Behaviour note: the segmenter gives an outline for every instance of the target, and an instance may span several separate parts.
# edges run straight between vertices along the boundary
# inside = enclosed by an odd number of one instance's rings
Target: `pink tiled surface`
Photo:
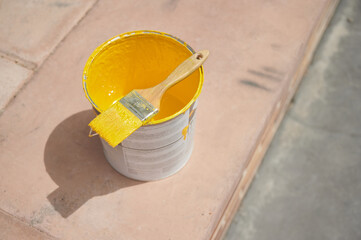
[[[27,62],[37,65],[42,62],[72,28],[83,16],[88,10],[94,4],[96,0],[6,0],[0,1],[0,51],[2,54],[15,56]]]
[[[45,233],[43,233],[38,230],[33,228],[27,224],[23,222],[18,219],[0,211],[0,239],[3,240],[25,239],[28,240],[53,240],[54,238]]]
[[[11,99],[12,97],[18,90],[27,79],[31,77],[32,71],[13,62],[5,58],[0,58],[0,113],[2,109],[3,110],[6,105]]]
[[[78,22],[94,4],[97,0],[1,0],[0,3],[0,113],[16,94],[21,87],[30,79],[33,73],[52,52],[60,42]]]
[[[242,174],[246,163],[255,148],[258,139],[281,95],[288,91],[289,82],[304,54],[304,50],[315,23],[330,0],[268,1],[199,1],[126,1],[104,0],[98,2],[44,63],[26,86],[0,117],[0,208],[5,212],[52,236],[61,239],[208,239],[212,234]],[[97,46],[112,36],[124,32],[139,29],[152,29],[170,33],[183,39],[196,50],[209,49],[211,54],[205,65],[205,84],[201,95],[198,109],[194,151],[188,165],[177,174],[164,180],[153,182],[139,182],[125,178],[113,170],[104,158],[99,139],[88,137],[88,123],[93,116],[81,86],[82,69],[88,57]]]

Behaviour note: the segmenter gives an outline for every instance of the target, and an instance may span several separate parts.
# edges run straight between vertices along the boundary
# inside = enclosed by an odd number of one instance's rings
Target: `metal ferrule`
[[[157,114],[159,110],[156,108],[138,93],[134,90],[131,91],[131,92],[121,99],[118,101],[121,103],[136,116],[143,122],[147,122],[148,121]]]

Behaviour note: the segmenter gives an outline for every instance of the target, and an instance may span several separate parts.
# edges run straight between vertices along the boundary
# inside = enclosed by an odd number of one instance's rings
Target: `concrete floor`
[[[357,0],[341,1],[336,13],[319,46],[312,63],[285,118],[282,123],[250,188],[225,238],[226,240],[299,239],[361,239],[361,17],[361,2]]]
[[[306,38],[314,29],[316,21],[333,0],[266,1],[266,0],[234,2],[209,1],[205,6],[201,1],[158,1],[150,3],[136,4],[125,1],[69,0],[55,1],[0,0],[0,128],[0,239],[151,239],[204,239],[212,233],[234,188],[242,173],[240,168],[248,158],[271,111],[288,84],[306,43]],[[307,77],[286,120],[273,144],[282,148],[283,153],[272,147],[256,180],[228,235],[232,239],[309,239],[339,237],[350,239],[359,236],[357,216],[360,212],[356,195],[359,179],[357,166],[360,154],[360,124],[355,113],[360,111],[357,99],[360,85],[350,80],[356,78],[359,36],[354,29],[360,26],[356,13],[360,6],[355,2],[343,3]],[[92,117],[89,104],[81,88],[81,74],[87,58],[99,44],[118,33],[136,29],[156,29],[174,34],[190,41],[195,49],[212,48],[212,56],[206,63],[207,78],[197,115],[197,146],[187,167],[170,179],[149,183],[141,183],[127,179],[115,172],[105,160],[97,138],[87,138],[89,130],[87,125]],[[224,108],[229,102],[229,95],[237,98],[231,108]],[[222,109],[222,113],[215,117],[211,109]],[[277,77],[270,74],[269,69],[276,69]],[[228,119],[240,119],[242,123],[234,121]],[[220,98],[213,97],[221,91]],[[330,107],[337,106],[337,111]]]

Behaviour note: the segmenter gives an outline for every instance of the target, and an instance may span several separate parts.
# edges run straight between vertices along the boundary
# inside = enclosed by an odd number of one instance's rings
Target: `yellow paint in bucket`
[[[134,89],[148,88],[156,85],[165,79],[177,66],[194,53],[193,49],[180,40],[170,35],[164,33],[153,31],[136,31],[119,35],[107,41],[97,48],[89,58],[84,69],[83,80],[83,87],[88,99],[96,110],[102,112],[109,108],[113,102],[122,97]],[[195,72],[178,84],[169,89],[163,97],[160,107],[160,112],[147,124],[156,124],[164,122],[173,118],[186,111],[197,98],[199,96],[203,82],[203,69],[201,66],[200,70]]]

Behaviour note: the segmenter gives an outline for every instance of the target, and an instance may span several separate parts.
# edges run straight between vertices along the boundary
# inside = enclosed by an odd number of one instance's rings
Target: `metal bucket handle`
[[[91,127],[88,135],[89,137],[93,137],[98,135],[98,133],[94,132],[93,131]]]

